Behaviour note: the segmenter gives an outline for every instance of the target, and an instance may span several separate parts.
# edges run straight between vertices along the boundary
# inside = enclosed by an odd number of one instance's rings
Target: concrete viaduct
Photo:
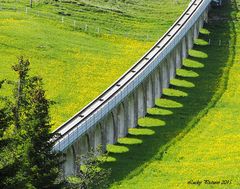
[[[155,105],[155,99],[161,97],[163,88],[167,88],[171,79],[175,77],[176,73],[176,69],[181,68],[183,58],[187,57],[189,49],[193,48],[194,41],[198,36],[200,30],[208,19],[208,11],[211,0],[192,0],[188,7],[180,17],[159,41],[135,64],[112,85],[98,97],[64,124],[53,132],[61,134],[61,137],[55,142],[54,150],[63,151],[66,155],[66,160],[63,166],[65,175],[72,175],[76,170],[75,164],[76,156],[86,153],[91,148],[96,149],[100,144],[105,151],[107,144],[112,144],[116,143],[118,138],[128,135],[128,129],[136,127],[138,118],[145,116],[147,109]]]

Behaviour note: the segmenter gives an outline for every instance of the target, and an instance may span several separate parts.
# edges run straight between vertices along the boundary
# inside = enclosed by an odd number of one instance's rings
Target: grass
[[[135,138],[119,138],[118,141],[118,143],[122,144],[126,144],[130,145],[133,144],[131,145],[136,144],[141,144],[142,142],[142,140]]]
[[[152,135],[156,133],[153,131],[153,130],[145,128],[133,128],[129,129],[129,134],[134,136],[143,135]]]
[[[195,87],[195,84],[186,80],[182,79],[173,79],[170,81],[170,85],[171,84],[175,86],[186,88],[190,88]]]
[[[158,99],[157,99],[155,103],[156,103],[156,106],[164,108],[180,108],[184,106],[180,103],[174,100],[173,100],[162,98]]]
[[[140,118],[138,121],[138,126],[143,127],[152,127],[165,126],[165,122],[161,120],[153,118],[147,117],[143,117],[145,118]]]
[[[200,75],[195,72],[191,70],[190,71],[188,70],[182,69],[178,69],[177,71],[177,75],[184,77],[197,77]]]
[[[165,109],[154,107],[156,108],[149,108],[147,111],[148,114],[151,115],[171,115],[174,113],[172,111]]]
[[[64,122],[96,97],[118,78],[148,50],[153,44],[171,25],[186,7],[189,2],[188,0],[184,0],[176,4],[176,1],[160,0],[112,1],[90,0],[68,1],[64,0],[60,1],[34,1],[33,9],[28,8],[28,14],[25,13],[25,8],[30,1],[0,0],[0,7],[2,8],[0,12],[0,78],[16,79],[16,75],[11,71],[11,66],[17,62],[17,57],[21,55],[30,60],[31,64],[31,75],[39,74],[43,78],[47,92],[47,97],[56,102],[51,108],[51,115],[53,122],[55,128]],[[72,24],[74,19],[76,22],[76,27],[74,31]],[[88,25],[87,31],[81,27]],[[96,29],[100,27],[100,31],[96,34]],[[64,17],[64,23],[60,22],[62,17]],[[6,90],[5,95],[9,95],[10,92]],[[174,9],[168,9],[174,6]]]
[[[188,94],[187,93],[180,90],[178,90],[170,88],[167,88],[163,89],[163,95],[168,96],[172,96],[181,97],[188,96]]]
[[[240,175],[239,157],[240,151],[238,143],[240,138],[239,132],[240,119],[237,118],[240,116],[240,88],[239,84],[240,80],[239,74],[240,70],[239,57],[240,52],[238,46],[240,38],[238,34],[240,30],[240,24],[232,21],[240,17],[240,15],[237,11],[236,3],[240,3],[239,0],[227,4],[221,9],[212,11],[212,18],[214,18],[201,32],[200,39],[207,42],[210,37],[212,42],[209,46],[204,43],[195,45],[194,50],[194,54],[184,61],[184,69],[196,72],[200,77],[193,77],[177,75],[178,83],[172,83],[171,88],[175,90],[181,90],[189,95],[185,96],[163,95],[161,104],[158,103],[160,110],[156,107],[148,110],[147,118],[159,119],[167,124],[163,127],[151,127],[153,134],[150,136],[145,135],[137,136],[128,135],[129,138],[133,137],[142,140],[142,144],[136,145],[121,144],[128,147],[129,151],[123,154],[118,154],[110,153],[111,157],[115,157],[115,161],[107,163],[105,166],[112,167],[111,188],[180,188],[239,188],[240,184],[239,173]],[[191,88],[187,88],[177,84],[185,80],[194,84]],[[220,184],[206,184],[203,180],[209,180]],[[219,45],[218,40],[225,40],[225,44]],[[164,114],[164,110],[172,111],[172,114]],[[192,184],[198,180],[203,183],[199,185]],[[175,106],[177,102],[183,106]],[[143,129],[142,127],[138,127],[134,130]],[[221,18],[226,21],[220,20],[215,18]],[[156,102],[160,102],[159,98]]]

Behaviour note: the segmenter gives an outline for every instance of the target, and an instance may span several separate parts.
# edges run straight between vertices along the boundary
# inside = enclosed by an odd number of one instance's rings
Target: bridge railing
[[[83,109],[56,130],[54,132],[61,134],[61,137],[55,142],[54,150],[64,151],[64,150],[82,135],[92,127],[98,123],[121,102],[139,86],[159,65],[175,47],[179,44],[183,37],[187,35],[188,32],[193,26],[206,9],[211,1],[212,0],[196,0],[191,2],[190,6],[186,10],[170,29],[166,33],[148,52],[117,81],[98,97]],[[176,30],[173,34],[170,33]],[[153,51],[157,53],[152,54]],[[156,47],[158,49],[156,52]]]

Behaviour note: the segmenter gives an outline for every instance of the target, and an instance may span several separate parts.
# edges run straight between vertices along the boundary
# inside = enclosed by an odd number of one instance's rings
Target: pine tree
[[[29,138],[29,144],[27,152],[28,166],[28,174],[31,183],[34,187],[43,189],[47,188],[51,189],[56,188],[60,188],[61,185],[55,183],[60,171],[59,169],[60,165],[60,154],[52,151],[54,143],[53,139],[55,135],[50,133],[51,123],[50,125],[49,109],[50,101],[47,100],[45,96],[45,92],[43,89],[43,85],[41,77],[33,77],[28,79],[28,81],[26,84],[26,89],[25,93],[27,97],[29,105],[32,105],[28,109],[28,117],[26,121],[29,125],[28,126],[27,131]]]
[[[11,129],[13,118],[12,104],[8,98],[6,97],[1,97],[0,100],[1,107],[0,110],[0,160],[1,158],[0,165],[0,176],[1,180],[0,184],[0,188],[8,189],[12,189],[17,187],[16,180],[16,174],[20,167],[20,165],[17,156],[15,156],[16,152],[16,138],[12,135],[10,138],[9,134],[9,130]],[[2,86],[2,84],[6,81],[1,81],[0,84],[0,90]]]
[[[4,145],[5,147],[4,143],[5,145],[5,139],[2,138],[4,134],[4,133],[9,126],[9,117],[7,109],[4,105],[3,107],[0,108],[0,148],[1,150]],[[4,80],[2,81],[0,81],[0,89],[1,89],[4,82]],[[4,101],[4,98],[1,98],[1,101]]]
[[[3,146],[5,150],[3,154],[1,150],[0,155],[4,156],[9,155],[9,161],[4,165],[0,166],[0,175],[1,179],[0,184],[0,188],[15,188],[48,189],[61,188],[62,184],[57,182],[58,177],[60,170],[60,158],[61,154],[51,151],[54,144],[53,138],[57,137],[50,133],[51,124],[50,126],[49,107],[51,102],[46,99],[42,79],[36,76],[32,77],[28,76],[30,62],[21,57],[16,65],[13,66],[13,70],[18,74],[18,82],[7,82],[13,84],[14,84],[13,100],[6,106],[0,109],[0,137],[4,138],[4,134],[7,130],[7,128],[11,128],[8,135],[12,136],[13,141],[10,146],[9,151],[5,143]]]
[[[21,169],[22,174],[28,179],[26,183],[28,187],[47,189],[61,188],[61,185],[56,183],[60,170],[59,171],[60,163],[60,154],[51,150],[55,142],[51,139],[55,137],[50,131],[51,126],[50,123],[49,111],[50,101],[47,100],[45,96],[45,92],[43,88],[43,83],[41,78],[36,76],[30,78],[28,74],[30,64],[28,60],[24,61],[21,59],[18,64],[13,67],[19,76],[19,81],[17,89],[16,97],[15,120],[16,125],[21,131],[21,138],[24,143],[23,152],[23,161]]]
[[[28,60],[24,61],[23,57],[20,57],[18,63],[11,68],[17,73],[18,77],[18,80],[14,87],[14,90],[15,104],[13,107],[14,117],[15,125],[16,129],[19,129],[20,125],[20,121],[21,117],[24,117],[25,112],[26,114],[27,102],[27,97],[24,90],[26,87],[26,81],[29,77],[29,74],[28,76],[30,62]]]

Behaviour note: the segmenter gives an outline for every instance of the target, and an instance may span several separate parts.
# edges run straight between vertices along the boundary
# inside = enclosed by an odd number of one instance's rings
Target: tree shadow
[[[234,35],[230,36],[230,32],[235,32],[234,21],[236,15],[231,14],[232,10],[237,8],[235,4],[226,3],[223,8],[213,10],[210,15],[210,19],[209,24],[204,25],[205,29],[200,34],[192,51],[190,56],[184,61],[183,71],[178,71],[176,79],[171,81],[170,89],[164,92],[161,99],[156,99],[156,107],[148,109],[146,118],[139,120],[139,127],[130,130],[127,138],[131,141],[137,140],[136,145],[129,142],[121,142],[121,138],[117,145],[127,147],[128,151],[124,153],[117,153],[109,152],[110,156],[116,161],[107,162],[104,166],[112,169],[112,174],[109,182],[111,183],[120,181],[127,176],[130,178],[135,175],[140,171],[143,164],[152,159],[161,159],[163,154],[167,152],[168,145],[175,139],[182,135],[187,134],[183,132],[189,125],[190,130],[201,117],[199,116],[201,111],[214,105],[221,96],[224,90],[219,92],[219,95],[215,96],[221,84],[219,80],[224,79],[223,85],[227,86],[227,77],[228,73],[223,70],[231,66],[235,53],[235,47],[236,39]],[[228,42],[226,47],[223,42],[219,46],[219,40]],[[208,44],[209,40],[212,43]]]

